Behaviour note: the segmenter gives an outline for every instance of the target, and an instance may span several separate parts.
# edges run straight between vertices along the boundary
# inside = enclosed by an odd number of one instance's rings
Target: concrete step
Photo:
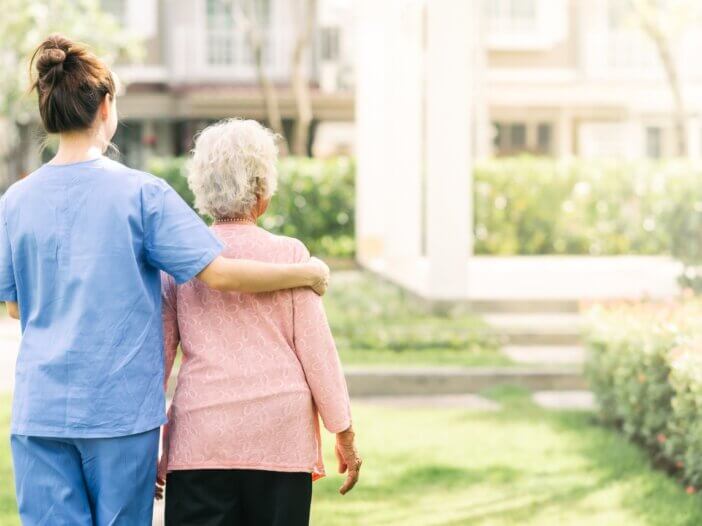
[[[528,314],[537,313],[560,314],[566,313],[577,314],[580,309],[579,302],[572,299],[551,299],[547,298],[537,299],[530,299],[517,298],[513,299],[478,299],[470,300],[467,304],[474,313],[481,314]]]
[[[351,396],[419,395],[477,393],[485,389],[501,385],[514,385],[537,391],[560,390],[578,390],[587,388],[579,367],[562,366],[556,367],[540,367],[470,368],[437,367],[433,368],[347,368],[345,373],[349,390]]]
[[[582,324],[582,317],[576,313],[525,313],[521,314],[509,313],[492,313],[483,315],[483,318],[496,334],[501,337],[504,343],[512,345],[534,345],[543,346],[547,345],[568,346],[577,345],[580,339]]]
[[[596,409],[596,402],[592,393],[588,391],[542,391],[533,393],[533,399],[536,404],[546,409],[561,410],[592,410]]]
[[[352,403],[355,405],[359,403],[384,407],[407,409],[422,408],[457,408],[478,411],[495,411],[500,409],[500,404],[494,401],[479,395],[470,394],[436,395],[424,395],[374,396],[354,397]]]
[[[502,347],[501,352],[515,362],[521,364],[572,365],[582,365],[585,360],[585,350],[582,346],[574,345],[570,346],[540,345],[509,345]]]

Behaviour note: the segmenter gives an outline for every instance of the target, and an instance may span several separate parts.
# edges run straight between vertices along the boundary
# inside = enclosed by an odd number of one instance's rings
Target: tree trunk
[[[677,150],[678,155],[685,157],[688,153],[688,146],[686,114],[679,77],[675,62],[670,49],[670,43],[660,35],[652,36],[654,40],[663,66],[666,74],[675,105],[674,117],[673,117],[676,136]]]
[[[303,12],[299,18],[304,18],[304,23],[297,24],[299,28],[295,45],[293,49],[292,62],[292,76],[291,83],[296,105],[296,121],[293,146],[294,155],[305,156],[309,154],[308,148],[310,129],[313,117],[309,85],[309,80],[306,74],[304,60],[306,51],[310,42],[316,16],[316,0],[303,0],[300,8]]]
[[[258,80],[264,101],[268,124],[271,129],[280,136],[279,151],[281,156],[287,156],[289,152],[288,144],[285,136],[276,88],[266,73],[263,58],[264,52],[263,45],[263,41],[256,16],[255,7],[251,1],[246,4],[247,9],[240,9],[238,15],[246,18],[246,33],[253,56]]]
[[[634,1],[633,6],[639,18],[644,31],[654,43],[666,76],[674,103],[674,109],[673,122],[676,136],[677,154],[684,157],[688,155],[687,119],[687,114],[682,93],[682,89],[674,57],[671,50],[670,41],[665,35],[658,22],[659,16],[655,13],[655,9],[647,2],[640,2]]]
[[[288,144],[284,132],[277,93],[275,87],[265,72],[263,61],[263,48],[259,44],[256,48],[252,48],[254,55],[258,78],[265,104],[268,123],[272,130],[280,136],[280,140],[279,149],[282,156],[288,156]]]

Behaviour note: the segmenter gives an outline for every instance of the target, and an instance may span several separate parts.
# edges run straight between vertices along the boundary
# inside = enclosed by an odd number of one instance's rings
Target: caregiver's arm
[[[17,302],[7,301],[5,302],[8,314],[11,318],[18,320],[20,319],[18,304]]]
[[[310,258],[309,262],[290,264],[280,264],[238,259],[232,259],[218,256],[201,272],[196,276],[210,287],[222,291],[234,291],[252,293],[265,292],[302,287],[311,287],[318,295],[323,295],[327,288],[329,276],[329,269],[325,263],[316,258]]]

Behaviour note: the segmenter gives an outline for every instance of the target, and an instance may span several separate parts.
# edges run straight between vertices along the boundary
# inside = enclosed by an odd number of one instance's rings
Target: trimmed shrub
[[[677,473],[680,479],[697,488],[702,486],[702,299],[685,301],[679,304],[620,304],[594,308],[590,313],[590,321],[587,338],[589,352],[586,373],[599,405],[601,420],[618,427],[631,439],[645,446],[656,460]]]
[[[671,218],[688,218],[689,202],[695,203],[694,195],[702,195],[698,181],[702,172],[700,168],[684,162],[630,162],[570,160],[564,161],[542,158],[520,157],[491,160],[477,164],[474,175],[475,215],[475,249],[477,253],[500,255],[582,254],[600,255],[639,254],[671,254],[671,237],[683,234],[683,229]],[[671,207],[677,208],[679,200],[687,203],[676,213],[671,213]]]
[[[684,285],[691,286],[702,285],[702,220],[702,165],[682,161],[648,162],[561,161],[542,158],[521,157],[496,159],[477,163],[474,174],[474,240],[476,253],[487,255],[542,255],[553,254],[612,255],[629,254],[656,255],[671,254],[685,264]],[[353,161],[347,158],[324,160],[301,158],[284,158],[279,163],[280,182],[279,190],[264,218],[264,226],[272,231],[301,238],[313,252],[328,256],[349,257],[354,255],[355,169]],[[180,158],[157,158],[151,160],[148,169],[168,181],[191,204],[192,195],[183,176],[184,159]]]

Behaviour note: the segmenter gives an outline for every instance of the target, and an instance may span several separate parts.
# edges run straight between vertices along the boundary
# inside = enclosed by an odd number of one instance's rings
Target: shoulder
[[[10,203],[19,198],[30,189],[41,175],[44,167],[39,168],[23,178],[15,182],[9,186],[0,199],[4,203]]]
[[[131,168],[126,166],[120,162],[105,158],[101,165],[103,171],[119,176],[123,181],[131,184],[140,189],[152,189],[161,191],[170,188],[166,181],[147,172]]]
[[[310,253],[304,243],[298,239],[292,237],[284,236],[279,236],[284,244],[290,249],[292,256],[296,262],[302,262],[307,261],[310,257]]]
[[[289,260],[293,262],[302,262],[307,261],[310,257],[310,253],[304,243],[298,239],[292,237],[270,233],[266,234],[271,237],[279,248],[280,252],[285,251],[289,256]]]

